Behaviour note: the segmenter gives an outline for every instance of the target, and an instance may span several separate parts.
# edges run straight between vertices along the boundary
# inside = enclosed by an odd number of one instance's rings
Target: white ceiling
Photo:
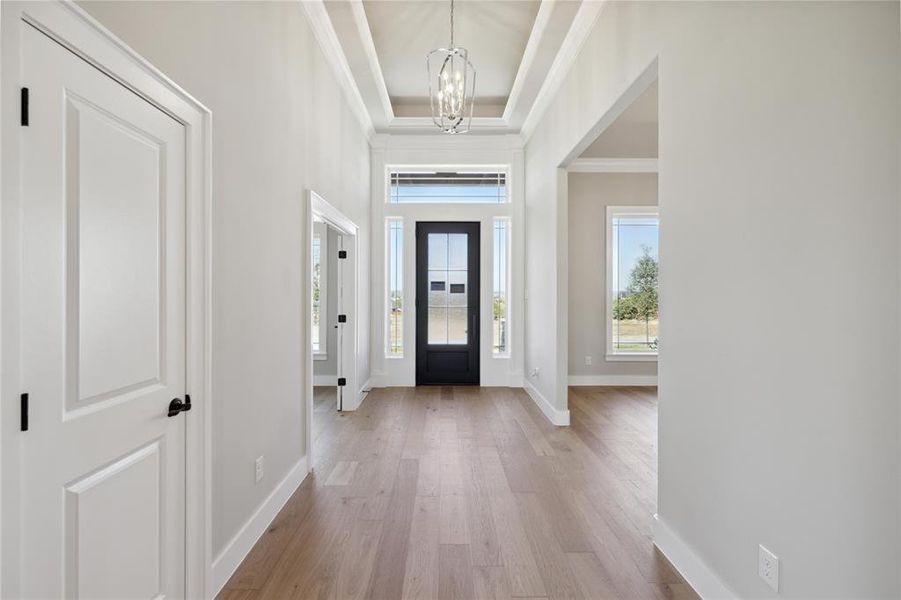
[[[318,0],[306,0],[318,34],[328,52],[336,51],[340,56],[338,69],[341,77],[347,76],[376,131],[383,133],[434,133],[435,129],[430,120],[426,55],[433,49],[445,47],[449,44],[449,0],[319,0],[320,10],[311,5]],[[541,96],[545,82],[555,70],[563,72],[566,67],[554,66],[559,55],[574,56],[574,50],[560,51],[568,45],[577,46],[576,24],[584,6],[582,0],[457,0],[455,10],[455,43],[468,49],[477,74],[474,131],[484,133],[516,133]]]
[[[605,129],[598,137],[579,157],[583,158],[656,158],[658,154],[658,85],[655,81]]]
[[[449,47],[449,1],[384,0],[364,0],[363,5],[389,96],[396,116],[420,116],[429,114],[425,57],[432,49]],[[525,50],[539,7],[538,0],[479,0],[455,2],[455,44],[466,48],[477,72],[477,106],[481,106],[480,116],[501,117]]]

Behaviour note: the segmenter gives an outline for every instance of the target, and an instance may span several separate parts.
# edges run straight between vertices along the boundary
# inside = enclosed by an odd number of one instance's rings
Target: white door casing
[[[144,595],[156,580],[160,595],[206,597],[211,593],[210,484],[210,340],[211,112],[72,2],[58,0],[45,2],[6,1],[0,4],[0,90],[0,140],[3,156],[0,179],[0,463],[0,597],[28,597],[58,586],[58,596]],[[69,196],[59,189],[55,203],[32,206],[27,189],[30,165],[28,145],[35,136],[42,107],[35,88],[45,85],[27,62],[38,31],[106,79],[181,129],[182,205],[181,260],[181,341],[180,379],[193,398],[193,410],[181,419],[182,460],[176,462],[182,487],[181,544],[168,557],[162,541],[158,558],[128,560],[129,547],[109,545],[128,536],[166,540],[168,498],[164,470],[170,468],[170,425],[142,445],[139,438],[153,428],[158,411],[125,427],[86,437],[85,430],[105,423],[119,425],[130,404],[138,404],[173,377],[169,362],[153,361],[146,345],[132,344],[123,352],[111,352],[106,336],[117,342],[151,336],[152,278],[167,297],[172,286],[165,280],[171,248],[159,243],[157,258],[158,280],[148,268],[124,269],[123,264],[147,264],[148,195],[138,193],[136,210],[116,213],[115,206],[103,201],[116,186],[147,173],[148,156],[170,141],[148,124],[131,123],[126,101],[112,112],[93,88],[77,89],[51,106],[51,121],[74,124],[65,137],[68,155],[56,154],[67,182],[82,174],[81,223],[71,220]],[[30,265],[49,257],[25,226],[43,218],[58,219],[61,206],[66,220],[44,244],[67,243],[66,254],[54,258],[58,282],[41,291],[48,296],[61,290],[80,301],[71,306],[62,300],[36,324],[25,319],[39,310],[29,306],[33,296]],[[43,506],[32,506],[26,486],[33,484],[29,470],[41,456],[32,444],[48,422],[59,429],[47,478],[58,477],[79,460],[97,466],[62,482]],[[38,541],[32,535],[34,512],[55,504],[59,520],[69,515],[66,531],[49,532],[70,547],[38,549],[49,555],[33,557]],[[63,326],[63,341],[54,348],[56,364],[30,363],[32,329],[49,340]],[[47,373],[63,377],[69,385],[52,400],[49,414],[38,396],[60,382],[42,381]],[[138,166],[131,172],[105,172],[96,165],[109,160],[107,144],[117,149],[114,160]],[[20,432],[19,393],[30,391],[30,431]],[[20,125],[20,88],[30,89],[31,123]],[[129,293],[124,299],[98,292],[97,283],[117,283]],[[99,225],[112,216],[137,236],[137,240]],[[99,447],[112,448],[130,436],[128,448],[103,459]],[[157,300],[157,326],[172,315],[167,302]],[[161,495],[136,493],[137,483],[159,484]],[[174,355],[158,331],[157,358]],[[41,592],[34,592],[34,568],[57,563],[41,572]],[[82,562],[61,563],[64,551],[81,553]],[[111,256],[99,251],[111,243],[128,249]],[[68,249],[83,232],[80,258]],[[40,191],[52,194],[53,181],[40,179]],[[84,284],[70,276],[73,265],[83,273]],[[82,365],[69,360],[75,352],[85,357]],[[164,190],[168,171],[159,180],[157,190]],[[133,504],[122,504],[122,495],[136,497]],[[166,225],[166,214],[158,215],[157,225]],[[169,579],[181,581],[170,594]],[[161,157],[156,166],[170,164],[169,157]],[[154,510],[163,520],[144,518]],[[113,327],[127,321],[128,332]],[[71,160],[83,152],[83,165]],[[103,538],[104,531],[124,534]],[[47,307],[53,300],[38,298]]]
[[[187,412],[168,418],[169,401],[186,393],[185,257],[186,187],[185,126],[32,27],[23,32],[23,72],[29,87],[30,123],[22,144],[22,389],[29,393],[30,427],[22,439],[22,597],[148,598],[185,596],[185,453]]]

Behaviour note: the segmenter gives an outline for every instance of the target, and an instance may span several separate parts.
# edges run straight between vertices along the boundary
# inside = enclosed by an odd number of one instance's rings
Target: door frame
[[[360,287],[359,266],[360,260],[360,245],[359,226],[313,190],[308,190],[303,215],[304,244],[302,253],[304,286],[302,317],[304,325],[303,372],[305,376],[305,448],[309,470],[313,471],[312,448],[312,423],[314,403],[312,335],[310,329],[312,325],[312,251],[313,223],[318,220],[337,230],[344,237],[343,246],[347,253],[347,257],[337,270],[341,279],[338,283],[344,290],[338,297],[343,299],[337,309],[347,316],[348,329],[342,330],[342,342],[338,344],[341,353],[338,362],[345,372],[337,374],[346,378],[343,411],[353,411],[358,408],[368,390],[359,387],[358,361],[360,336],[358,314]]]
[[[414,357],[415,361],[415,385],[481,385],[481,357],[481,265],[482,260],[481,243],[481,221],[415,221],[415,271],[414,286],[416,302],[415,335]],[[431,227],[444,228],[449,233],[467,233],[469,237],[467,245],[468,286],[467,293],[467,344],[470,354],[470,367],[475,369],[475,381],[451,383],[426,383],[422,381],[424,374],[426,357],[421,354],[428,350],[428,285],[428,242],[420,236],[421,231],[427,236]],[[425,280],[420,282],[421,275],[425,275]],[[419,283],[423,283],[422,290]]]
[[[192,396],[192,411],[187,420],[186,451],[186,597],[208,597],[210,591],[212,550],[211,537],[211,298],[211,112],[74,3],[58,0],[38,3],[4,2],[0,7],[0,71],[3,75],[0,85],[0,212],[0,403],[0,587],[0,597],[20,596],[18,550],[22,534],[19,523],[20,435],[18,424],[20,384],[20,322],[19,299],[21,284],[20,139],[25,130],[19,123],[19,88],[29,85],[21,67],[21,37],[25,27],[34,27],[186,126],[186,391]]]

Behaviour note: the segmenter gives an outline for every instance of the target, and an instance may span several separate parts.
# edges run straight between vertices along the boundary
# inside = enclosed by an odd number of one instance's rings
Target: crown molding
[[[541,118],[553,99],[553,95],[562,84],[564,79],[569,72],[591,32],[602,10],[607,5],[607,0],[583,0],[574,18],[567,34],[526,118],[520,130],[526,143],[531,136]]]
[[[520,151],[524,148],[521,136],[516,133],[507,133],[496,135],[485,135],[471,134],[449,135],[441,133],[433,133],[418,135],[383,133],[377,133],[373,138],[371,144],[373,150],[442,150],[468,148],[472,150],[499,150]]]
[[[502,117],[505,122],[509,123],[521,96],[523,87],[533,64],[539,47],[545,32],[550,22],[556,0],[541,0],[524,52],[508,97]]]
[[[389,122],[387,133],[391,133],[404,131],[408,133],[413,133],[417,132],[430,133],[434,131],[436,127],[431,117],[396,117]],[[473,117],[471,121],[471,133],[509,133],[507,121],[502,118],[496,117]]]
[[[375,83],[380,103],[384,112],[384,122],[390,122],[395,119],[393,108],[375,46],[371,31],[365,11],[362,0],[350,0],[350,7],[355,25],[366,55],[371,74]]]
[[[360,122],[367,138],[371,140],[375,132],[372,120],[355,81],[343,50],[326,9],[323,0],[301,0],[300,3],[303,7],[310,23],[311,27],[326,60],[334,72],[339,84],[342,88],[352,111]]]
[[[658,173],[658,158],[577,158],[571,162],[567,168],[567,172],[584,173]]]

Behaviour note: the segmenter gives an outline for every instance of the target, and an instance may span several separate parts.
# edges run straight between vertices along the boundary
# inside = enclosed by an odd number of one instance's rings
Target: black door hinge
[[[22,87],[20,91],[21,105],[20,124],[23,126],[29,126],[29,89],[26,87]]]
[[[346,378],[340,377],[342,378],[338,378],[337,383],[338,386],[345,386],[346,384]]]
[[[22,393],[20,396],[20,407],[21,411],[20,418],[20,431],[28,431],[29,427],[29,393]]]
[[[338,254],[338,258],[341,259],[346,259],[347,257],[347,251],[345,250],[339,250]]]
[[[338,317],[338,323],[346,323],[347,321],[347,316],[344,314],[339,314]]]

